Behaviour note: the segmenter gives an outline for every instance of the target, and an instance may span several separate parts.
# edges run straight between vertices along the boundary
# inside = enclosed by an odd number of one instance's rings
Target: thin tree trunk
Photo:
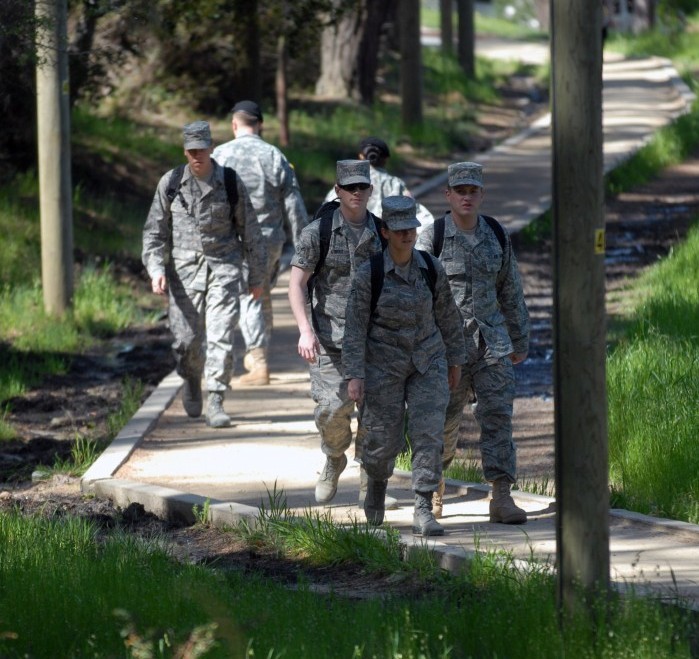
[[[277,46],[277,65],[275,81],[275,86],[277,110],[277,116],[279,123],[279,142],[282,147],[286,147],[290,144],[289,127],[289,121],[287,105],[288,94],[287,75],[287,66],[288,54],[286,44],[286,38],[283,34],[278,37]]]

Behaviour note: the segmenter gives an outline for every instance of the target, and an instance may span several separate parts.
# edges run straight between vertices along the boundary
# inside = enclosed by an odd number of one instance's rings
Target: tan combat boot
[[[270,381],[268,364],[264,348],[254,348],[245,354],[244,365],[248,372],[240,377],[239,381],[241,385],[248,386],[256,386],[269,385]]]
[[[509,524],[522,524],[527,522],[526,512],[515,504],[510,492],[510,483],[504,478],[496,480],[492,484],[492,498],[489,505],[490,517],[490,522]]]
[[[443,497],[445,490],[445,483],[443,478],[439,482],[438,488],[435,492],[433,496],[432,503],[432,511],[435,518],[438,519],[442,517],[443,511]]]

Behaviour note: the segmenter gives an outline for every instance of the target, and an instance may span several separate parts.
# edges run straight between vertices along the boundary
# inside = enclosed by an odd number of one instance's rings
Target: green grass
[[[627,294],[636,301],[623,337],[610,353],[607,366],[609,413],[609,450],[613,505],[670,518],[699,523],[699,454],[696,449],[696,430],[699,426],[699,291],[699,227],[695,225],[682,245],[675,249],[669,257],[645,273]]]
[[[0,605],[0,654],[4,657],[69,658],[86,656],[105,657],[348,657],[412,657],[416,658],[518,657],[689,657],[690,622],[679,610],[668,610],[645,598],[612,599],[592,621],[585,613],[568,619],[563,629],[557,624],[555,582],[546,566],[522,567],[505,554],[478,554],[463,573],[449,577],[430,562],[424,549],[409,553],[404,561],[397,543],[385,542],[385,551],[407,580],[423,584],[422,595],[362,600],[319,594],[301,577],[293,590],[251,573],[174,563],[158,537],[139,539],[116,530],[102,537],[90,523],[72,518],[23,518],[12,513],[0,513],[0,582],[4,587]],[[334,537],[334,553],[321,559],[338,565],[352,545],[351,555],[362,556],[367,546],[379,542],[377,532],[362,525],[350,529],[324,526],[313,538]],[[298,521],[284,521],[282,510],[269,510],[272,526],[265,535],[265,547],[287,546],[289,561],[299,562],[311,549],[305,536],[297,531]],[[318,527],[317,521],[307,517],[304,521],[311,530]],[[381,576],[369,566],[365,574]]]

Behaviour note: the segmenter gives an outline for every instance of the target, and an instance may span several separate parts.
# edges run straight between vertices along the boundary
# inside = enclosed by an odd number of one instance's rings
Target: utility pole
[[[560,609],[572,611],[591,604],[594,596],[605,592],[609,586],[608,466],[605,358],[606,338],[604,257],[605,248],[603,170],[601,3],[589,0],[551,0],[551,37],[553,149],[552,173],[553,182],[554,360],[558,594]]]
[[[70,306],[73,293],[73,245],[69,97],[66,0],[37,0],[35,12],[38,24],[37,33],[37,46],[38,62],[36,67],[38,160],[41,227],[42,281],[45,311],[51,315],[62,316]]]

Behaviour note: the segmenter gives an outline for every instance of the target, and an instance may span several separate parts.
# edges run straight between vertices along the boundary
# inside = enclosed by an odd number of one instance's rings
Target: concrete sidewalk
[[[338,493],[331,506],[317,507],[313,496],[316,478],[324,463],[315,428],[307,367],[295,353],[298,334],[285,294],[289,275],[285,272],[273,294],[275,324],[271,362],[273,377],[269,387],[242,387],[236,377],[224,406],[234,419],[233,427],[216,431],[186,416],[178,396],[181,380],[175,373],[166,378],[82,479],[82,490],[113,499],[118,506],[140,501],[147,509],[163,517],[194,521],[192,506],[209,501],[213,523],[224,525],[258,514],[260,505],[268,506],[281,495],[291,510],[327,512],[339,521],[364,520],[357,506],[359,467],[351,461],[341,478]],[[619,588],[649,589],[658,596],[699,608],[699,526],[646,517],[622,511],[609,511],[611,578]],[[443,522],[448,534],[429,543],[445,568],[456,569],[476,551],[504,549],[522,561],[545,561],[552,566],[555,556],[555,500],[546,497],[516,493],[517,502],[528,511],[528,524],[515,527],[488,523],[488,486],[449,481]],[[685,110],[690,97],[664,61],[654,59],[605,65],[605,159],[610,165],[632,153],[657,129]],[[488,197],[484,212],[497,216],[515,231],[548,207],[550,200],[550,132],[545,122],[487,154],[477,156],[486,166]],[[386,522],[400,531],[407,545],[426,542],[410,533],[413,499],[409,473],[397,473],[389,483],[389,494],[397,498],[401,507],[386,514]],[[443,209],[429,200],[443,181],[426,182],[419,198],[438,215]],[[536,441],[554,443],[552,433]],[[515,405],[515,433],[519,422]]]

